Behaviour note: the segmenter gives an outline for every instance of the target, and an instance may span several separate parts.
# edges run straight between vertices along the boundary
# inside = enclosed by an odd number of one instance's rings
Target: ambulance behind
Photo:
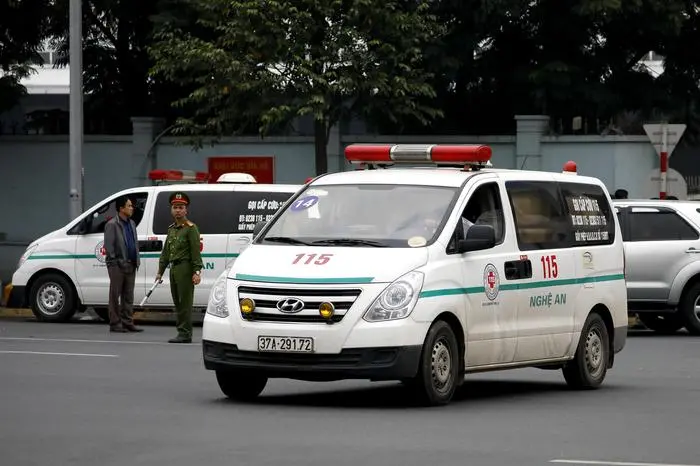
[[[185,191],[191,200],[187,215],[200,229],[200,247],[204,264],[201,283],[195,288],[194,310],[203,313],[213,284],[220,273],[232,264],[250,242],[255,224],[270,218],[302,185],[282,184],[257,184],[250,175],[233,173],[224,175],[215,183],[207,183],[208,173],[177,170],[152,170],[148,177],[159,185],[131,188],[114,193],[93,206],[68,224],[32,242],[22,255],[12,279],[8,307],[30,307],[39,321],[64,322],[91,306],[103,320],[108,320],[108,302],[109,278],[105,263],[104,228],[107,221],[117,215],[115,202],[120,196],[129,195],[135,207],[132,218],[136,224],[140,250],[141,264],[136,276],[133,308],[140,312],[139,304],[153,284],[158,270],[158,263],[169,225],[173,222],[168,199],[172,191]],[[173,310],[168,272],[161,283],[152,293],[144,306],[151,310]]]
[[[214,372],[221,391],[232,399],[246,400],[259,396],[270,378],[328,381],[344,379],[401,380],[423,404],[448,404],[468,373],[530,367],[562,370],[565,381],[574,388],[589,389],[600,386],[626,340],[628,322],[622,237],[607,189],[600,180],[568,171],[557,173],[490,168],[491,148],[484,146],[399,145],[350,145],[345,150],[346,159],[366,169],[319,176],[303,187],[269,221],[257,224],[253,241],[227,272],[221,274],[213,285],[203,325],[203,359],[205,368]]]

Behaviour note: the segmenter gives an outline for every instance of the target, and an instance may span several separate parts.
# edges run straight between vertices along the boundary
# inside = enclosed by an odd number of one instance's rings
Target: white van
[[[602,383],[615,355],[626,345],[627,311],[622,238],[606,187],[597,179],[569,173],[534,172],[486,168],[492,150],[486,146],[350,145],[345,158],[376,169],[329,174],[316,178],[301,190],[266,224],[257,225],[254,240],[228,272],[221,275],[214,285],[203,324],[203,356],[205,368],[215,371],[221,391],[230,398],[249,399],[260,394],[269,378],[279,377],[317,381],[345,379],[402,380],[427,404],[447,404],[468,372],[530,367],[562,369],[566,382],[577,388],[595,388]],[[388,165],[417,164],[421,161],[456,168],[382,168]]]
[[[137,227],[141,257],[141,264],[136,277],[134,305],[137,311],[141,300],[153,284],[157,273],[159,258],[169,225],[173,222],[168,201],[169,195],[178,190],[186,192],[190,198],[189,217],[200,229],[203,262],[202,281],[195,289],[194,308],[203,312],[213,284],[219,274],[234,261],[251,240],[255,223],[269,218],[303,185],[271,184],[201,184],[173,184],[132,188],[115,193],[92,207],[67,225],[32,242],[21,257],[16,271],[13,276],[8,307],[30,307],[37,318],[44,321],[66,321],[79,311],[92,307],[101,318],[108,320],[108,301],[109,279],[105,264],[105,254],[103,246],[104,228],[107,221],[116,215],[115,201],[122,195],[128,194],[135,206],[133,217]],[[154,290],[145,305],[149,309],[172,309],[173,304],[170,292],[169,276],[166,272],[161,284]]]

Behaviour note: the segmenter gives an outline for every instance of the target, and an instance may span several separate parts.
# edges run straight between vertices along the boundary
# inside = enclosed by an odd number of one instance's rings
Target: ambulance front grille
[[[247,320],[264,322],[301,323],[326,323],[326,319],[320,316],[318,308],[322,302],[332,302],[336,312],[332,318],[333,323],[340,322],[350,309],[361,293],[361,289],[338,289],[268,288],[245,286],[239,286],[238,291],[238,299],[251,298],[255,303],[255,310],[251,316],[240,315]],[[303,301],[303,309],[295,313],[289,313],[281,312],[278,308],[278,303],[290,299]]]

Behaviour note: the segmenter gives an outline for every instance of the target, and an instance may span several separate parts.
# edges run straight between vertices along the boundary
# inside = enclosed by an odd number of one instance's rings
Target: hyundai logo
[[[286,313],[298,313],[304,309],[305,304],[302,300],[295,298],[287,298],[278,301],[276,305],[277,309],[281,312]]]

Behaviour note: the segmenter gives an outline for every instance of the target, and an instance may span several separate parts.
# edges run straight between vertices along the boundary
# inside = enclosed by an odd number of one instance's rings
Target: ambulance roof
[[[424,186],[460,187],[470,178],[475,176],[490,175],[507,180],[538,180],[564,181],[600,184],[600,181],[594,178],[578,175],[549,172],[507,169],[487,168],[477,171],[466,171],[456,168],[406,168],[405,167],[369,170],[357,170],[328,174],[317,179],[313,184],[315,186],[353,184],[394,184]]]

